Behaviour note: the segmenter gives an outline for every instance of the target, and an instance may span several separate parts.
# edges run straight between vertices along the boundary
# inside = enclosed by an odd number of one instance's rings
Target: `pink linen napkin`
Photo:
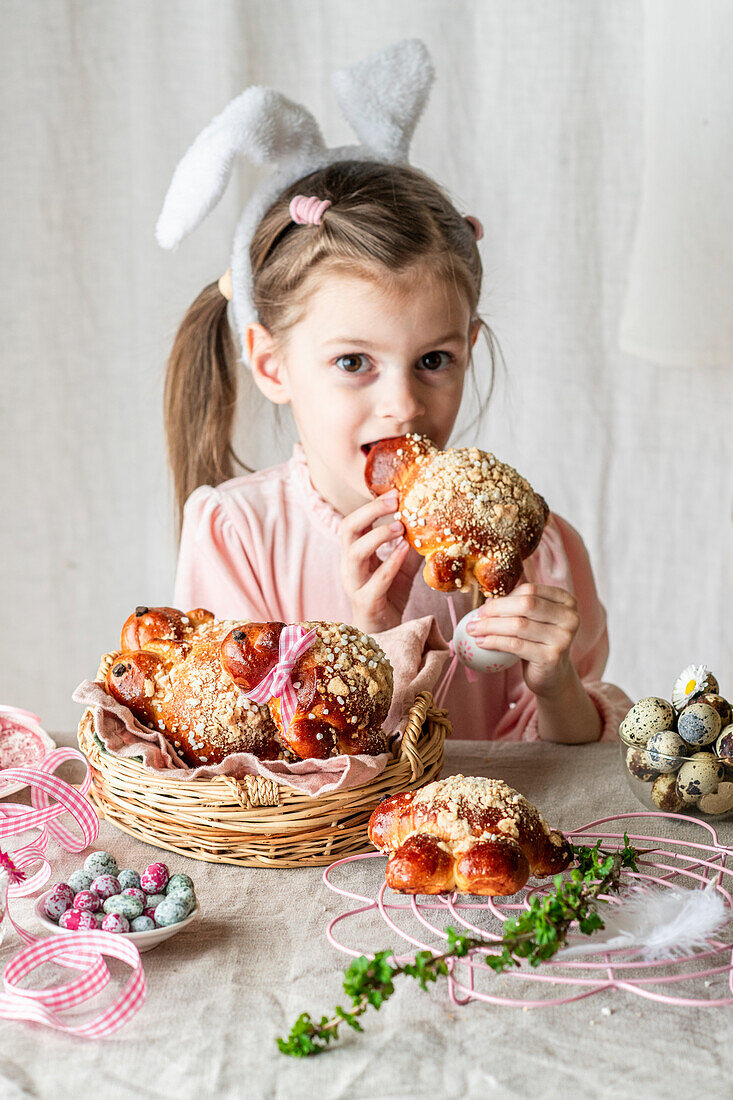
[[[137,721],[130,710],[110,696],[100,682],[85,680],[73,692],[73,700],[93,709],[95,733],[109,753],[121,757],[141,757],[144,768],[158,774],[172,772],[177,779],[212,778],[218,775],[241,777],[246,774],[261,775],[311,795],[352,788],[376,778],[393,758],[390,752],[377,755],[341,755],[322,760],[310,759],[296,762],[260,760],[251,753],[233,753],[218,764],[191,768],[179,757],[171,743],[161,733],[147,728]],[[410,706],[420,691],[433,691],[449,655],[449,650],[432,615],[403,623],[388,631],[371,635],[390,658],[394,672],[394,690],[392,702],[384,727],[393,746],[404,730]]]

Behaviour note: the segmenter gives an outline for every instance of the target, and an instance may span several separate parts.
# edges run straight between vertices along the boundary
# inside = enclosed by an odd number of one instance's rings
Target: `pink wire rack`
[[[713,825],[676,814],[636,812],[598,819],[566,835],[571,842],[616,847],[626,833],[636,847],[654,847],[653,857],[638,860],[639,872],[624,871],[627,884],[646,884],[662,887],[703,888],[711,883],[723,898],[729,919],[722,927],[726,937],[706,941],[706,946],[691,956],[650,961],[638,959],[639,949],[623,948],[587,959],[549,960],[536,969],[525,963],[498,976],[482,960],[502,934],[502,923],[528,907],[530,897],[553,889],[552,881],[528,888],[510,898],[470,898],[460,894],[407,896],[393,893],[378,873],[381,883],[372,894],[359,894],[331,881],[337,869],[357,863],[366,880],[374,880],[380,853],[351,856],[332,863],[323,873],[323,882],[333,892],[357,904],[330,921],[326,934],[331,945],[352,958],[393,946],[396,936],[412,949],[393,958],[400,965],[412,958],[416,950],[444,951],[447,925],[485,938],[488,944],[460,960],[449,960],[448,996],[455,1005],[464,1005],[473,1000],[527,1009],[566,1004],[614,989],[646,999],[680,1006],[717,1007],[733,1004],[733,946],[730,918],[733,913],[733,869],[727,866],[733,850],[721,844]],[[629,831],[635,823],[645,819],[659,824],[665,819],[704,832],[699,841]],[[334,931],[344,925],[358,925],[357,935],[374,942],[375,930],[382,938],[369,950],[338,941]],[[386,930],[367,914],[377,914]],[[616,894],[606,899],[611,905],[618,902]]]

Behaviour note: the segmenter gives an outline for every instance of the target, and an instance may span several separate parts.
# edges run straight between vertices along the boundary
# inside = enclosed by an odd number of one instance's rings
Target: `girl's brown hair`
[[[265,212],[251,239],[252,299],[260,322],[279,343],[303,316],[312,287],[310,275],[339,269],[374,277],[384,286],[418,264],[465,295],[473,321],[478,320],[487,339],[491,362],[490,391],[478,409],[480,418],[492,392],[497,346],[489,326],[477,314],[482,278],[482,267],[473,227],[456,209],[442,188],[417,168],[346,159],[310,173],[286,188]],[[231,442],[237,390],[237,368],[233,337],[227,319],[227,302],[214,282],[199,295],[186,315],[176,337],[167,367],[164,399],[168,457],[172,469],[180,530],[185,499],[200,484],[217,484],[233,476],[235,464],[248,470],[235,456]],[[319,227],[300,226],[290,218],[289,203],[297,193],[331,200]]]

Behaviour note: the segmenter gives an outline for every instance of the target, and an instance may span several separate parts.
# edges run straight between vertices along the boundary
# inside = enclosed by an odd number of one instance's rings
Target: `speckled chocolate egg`
[[[629,747],[626,752],[626,766],[631,775],[644,782],[649,782],[656,778],[660,773],[658,770],[652,767],[648,759],[645,749],[638,747]]]
[[[168,881],[166,888],[166,895],[172,892],[179,886],[187,886],[193,889],[194,885],[192,878],[187,874],[178,872],[172,875]]]
[[[196,898],[194,890],[190,887],[185,885],[180,885],[167,895],[167,898],[173,898],[181,902],[186,906],[187,914],[193,911],[196,906]]]
[[[119,872],[117,876],[121,889],[122,890],[129,888],[140,888],[140,875],[137,871],[130,869],[124,869]]]
[[[719,714],[721,721],[721,728],[729,724],[733,721],[733,714],[730,702],[719,694],[711,693],[707,693],[698,697],[694,702],[708,704]]]
[[[104,911],[108,914],[118,914],[130,921],[143,913],[143,903],[136,897],[132,897],[126,894],[119,894],[106,899],[104,903]]]
[[[92,885],[93,877],[83,870],[78,870],[71,873],[68,877],[68,884],[75,894],[82,890],[89,889]]]
[[[698,808],[703,812],[710,815],[725,814],[730,813],[733,809],[733,782],[727,781],[723,781],[718,786],[717,790],[703,796],[698,803]]]
[[[73,907],[80,911],[97,912],[102,906],[102,900],[97,893],[90,889],[80,891],[74,896]]]
[[[103,900],[121,892],[121,885],[118,878],[109,874],[103,874],[96,877],[91,884],[91,889]]]
[[[696,747],[700,747],[711,744],[719,735],[721,728],[721,722],[719,714],[710,706],[704,703],[696,702],[687,706],[680,714],[678,722],[678,733],[687,743]]]
[[[95,878],[100,875],[105,874],[116,876],[118,872],[118,866],[116,860],[110,853],[103,851],[93,851],[86,859],[84,863],[84,871],[91,875]]]
[[[722,759],[726,765],[733,766],[733,724],[729,724],[723,728],[715,742],[714,750],[716,755]]]
[[[169,870],[166,864],[159,861],[148,866],[141,875],[141,888],[147,893],[159,893],[164,891],[169,879]]]
[[[61,914],[58,920],[59,926],[68,930],[79,930],[81,919],[83,915],[82,911],[71,908]]]
[[[628,712],[620,725],[620,733],[623,740],[628,743],[639,746],[645,746],[652,735],[658,732],[673,729],[675,722],[675,712],[671,704],[665,700],[657,697],[649,697],[639,700]]]
[[[168,897],[156,907],[154,917],[156,926],[161,927],[167,927],[183,920],[189,915],[185,903],[179,900],[174,896]]]
[[[675,773],[661,774],[653,783],[651,791],[651,797],[654,803],[661,811],[669,813],[677,813],[683,808],[684,804],[676,789],[676,781],[677,777]]]
[[[142,889],[134,887],[129,887],[122,891],[123,895],[137,898],[140,902],[144,909],[147,904],[147,896]]]
[[[697,752],[680,767],[677,777],[677,791],[684,802],[688,804],[696,803],[701,797],[715,791],[724,775],[724,768],[710,752]]]
[[[103,931],[116,934],[121,934],[129,932],[130,928],[129,920],[123,915],[119,913],[109,913],[104,919],[101,926]]]
[[[45,914],[50,920],[58,922],[64,913],[72,908],[73,898],[69,896],[71,892],[67,884],[60,883],[55,885],[45,899],[43,905],[43,909]]]
[[[690,752],[690,747],[677,733],[671,730],[663,730],[655,733],[650,737],[645,749],[647,762],[661,774],[671,773],[677,771]]]
[[[150,931],[156,927],[154,920],[150,917],[145,915],[141,915],[133,919],[131,923],[131,930],[134,932]]]

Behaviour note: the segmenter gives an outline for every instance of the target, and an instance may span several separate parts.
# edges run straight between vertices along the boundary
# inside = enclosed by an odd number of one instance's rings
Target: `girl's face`
[[[305,315],[289,332],[284,344],[276,347],[264,327],[252,324],[248,333],[248,346],[255,380],[266,396],[278,403],[290,403],[315,489],[344,515],[371,499],[363,479],[368,443],[414,431],[428,436],[441,448],[445,448],[459,410],[471,348],[478,333],[478,321],[471,328],[469,305],[458,289],[415,270],[401,274],[397,289],[386,290],[365,276],[338,273],[322,276],[308,299]]]

